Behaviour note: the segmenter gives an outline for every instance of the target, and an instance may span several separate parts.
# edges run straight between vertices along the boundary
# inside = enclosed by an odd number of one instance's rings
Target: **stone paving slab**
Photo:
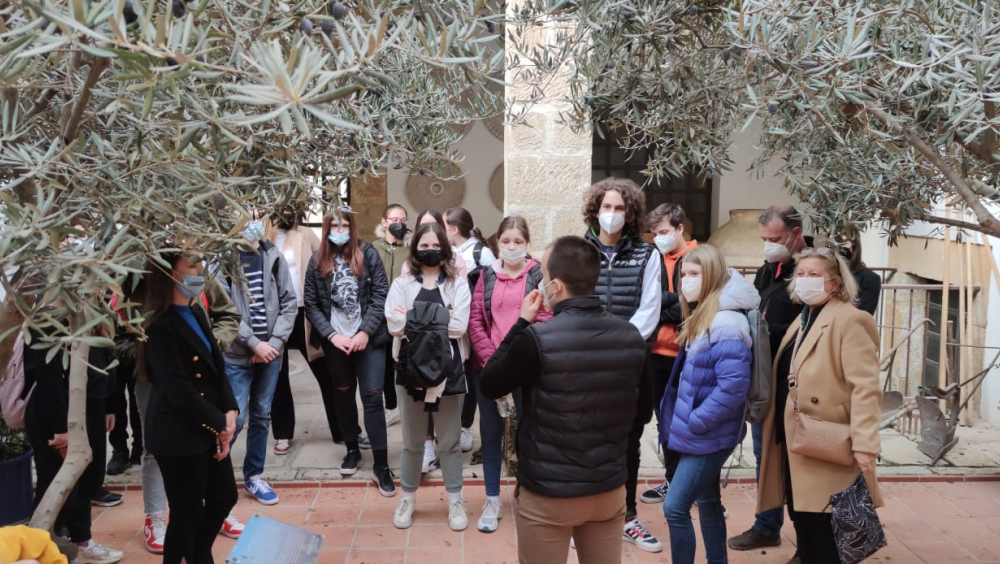
[[[346,446],[333,444],[318,387],[312,375],[305,370],[306,365],[298,351],[292,351],[290,377],[296,405],[296,436],[289,454],[282,456],[273,455],[273,437],[269,442],[264,478],[273,482],[367,481],[372,463],[371,451],[362,451],[362,470],[350,478],[341,477],[338,470],[340,462],[346,453]],[[881,477],[898,476],[924,477],[935,476],[1000,476],[1000,430],[983,421],[977,421],[974,427],[958,427],[959,443],[934,467],[929,466],[930,459],[918,451],[916,440],[891,429],[882,431],[883,451],[878,473]],[[641,445],[640,477],[655,479],[663,476],[663,467],[658,449],[655,419],[646,427]],[[748,432],[741,449],[737,448],[730,460],[732,479],[745,480],[754,478],[754,461],[751,437]],[[397,474],[402,442],[400,424],[388,428],[389,464]],[[117,486],[133,486],[139,483],[139,468],[131,468],[121,475],[106,477],[107,484]],[[482,479],[482,465],[471,465],[471,453],[465,453],[463,474],[468,479]],[[241,434],[233,452],[234,468],[240,478],[245,446],[245,434]],[[442,473],[438,470],[425,475],[425,479],[440,480]],[[478,419],[473,428],[476,449],[479,445]],[[359,399],[359,414],[363,412]]]

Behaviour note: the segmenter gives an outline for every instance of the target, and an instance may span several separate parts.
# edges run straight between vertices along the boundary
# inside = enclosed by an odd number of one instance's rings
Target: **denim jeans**
[[[756,515],[755,521],[753,527],[757,532],[765,536],[772,537],[780,534],[784,519],[784,512],[782,506],[762,512]],[[763,422],[751,424],[751,431],[753,446],[753,451],[756,462],[756,476],[759,481],[760,466],[762,451],[762,446]]]
[[[720,471],[733,449],[727,449],[704,455],[682,454],[663,505],[663,511],[669,526],[671,560],[673,564],[693,564],[695,560],[696,539],[691,516],[692,505],[697,502],[707,562],[711,564],[727,564],[727,530],[721,502],[720,483]]]
[[[385,357],[384,346],[369,346],[362,350],[346,354],[327,341],[322,344],[327,370],[335,388],[336,413],[340,430],[347,445],[357,444],[359,432],[357,424],[358,416],[356,398],[359,387],[364,411],[364,423],[373,451],[387,451],[387,431],[383,400],[382,388],[384,383]]]
[[[148,516],[163,517],[167,507],[167,498],[164,484],[159,466],[154,456],[143,449],[141,465],[141,480],[144,509],[144,513]],[[142,430],[146,428],[144,418],[147,408],[152,386],[151,382],[137,376],[135,384],[135,391]]]
[[[476,395],[479,406],[480,418],[481,448],[483,469],[486,493],[487,496],[500,496],[500,478],[503,456],[502,449],[505,424],[504,418],[500,416],[496,401],[485,397],[477,387]],[[521,418],[522,396],[520,387],[512,393],[519,423]]]
[[[277,383],[281,362],[280,357],[267,363],[254,363],[248,368],[226,362],[226,373],[239,409],[236,422],[236,432],[230,444],[235,444],[249,412],[249,423],[247,433],[247,447],[243,467],[244,480],[263,474],[269,431],[271,407]]]

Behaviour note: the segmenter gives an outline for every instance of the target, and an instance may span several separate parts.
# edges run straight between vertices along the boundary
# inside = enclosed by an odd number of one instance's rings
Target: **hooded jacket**
[[[714,318],[709,332],[698,336],[681,350],[660,407],[661,415],[660,441],[668,445],[670,449],[687,454],[707,454],[734,447],[742,440],[746,427],[743,420],[745,400],[749,386],[752,356],[750,330],[745,311],[759,307],[760,299],[756,289],[735,270],[730,269],[730,278],[720,295],[718,312]],[[676,403],[667,400],[672,397],[676,397]]]

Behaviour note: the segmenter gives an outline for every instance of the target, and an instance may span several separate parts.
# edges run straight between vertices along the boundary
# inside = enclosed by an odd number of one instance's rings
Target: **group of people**
[[[572,544],[582,562],[618,562],[623,541],[654,553],[663,547],[638,518],[637,501],[662,504],[669,531],[672,562],[693,562],[696,544],[690,509],[697,504],[708,562],[727,562],[727,551],[780,545],[781,505],[787,504],[799,541],[794,562],[837,562],[826,502],[863,472],[880,503],[874,475],[880,395],[874,310],[879,296],[878,277],[863,266],[856,237],[818,248],[802,235],[802,218],[792,206],[771,206],[759,219],[765,262],[751,283],[727,265],[719,249],[692,241],[683,208],[665,203],[646,213],[643,191],[631,180],[609,178],[592,185],[584,203],[585,236],[558,238],[539,259],[529,255],[530,228],[521,216],[504,217],[495,233],[495,254],[463,208],[422,211],[411,229],[405,207],[387,206],[374,243],[361,240],[351,207],[338,205],[324,215],[320,237],[302,223],[302,213],[289,206],[248,222],[233,258],[240,271],[227,273],[219,259],[207,266],[195,248],[151,259],[130,299],[147,315],[145,342],[118,335],[119,383],[100,369],[111,364],[111,351],[93,349],[92,358],[95,403],[134,392],[133,443],[131,454],[118,427],[108,471],[121,471],[130,461],[142,463],[146,547],[169,563],[209,563],[215,535],[239,536],[243,525],[230,513],[237,500],[230,449],[247,425],[242,489],[263,505],[278,503],[278,495],[262,477],[271,427],[276,455],[288,454],[295,438],[294,400],[289,381],[288,350],[300,350],[320,388],[332,440],[346,448],[339,473],[353,476],[362,466],[361,448],[372,450],[370,477],[383,497],[397,495],[389,461],[387,427],[400,423],[399,484],[403,491],[392,521],[397,528],[411,527],[421,474],[440,466],[448,496],[447,523],[456,532],[469,526],[463,496],[462,453],[471,450],[477,409],[487,499],[476,525],[481,532],[496,531],[504,514],[500,486],[505,417],[517,417],[519,555],[522,562],[564,562]],[[719,478],[724,465],[746,433],[745,404],[751,376],[753,342],[746,312],[758,309],[769,330],[774,366],[771,406],[763,422],[751,426],[759,474],[757,523],[728,541]],[[24,365],[40,385],[28,404],[27,421],[39,471],[38,499],[60,465],[66,418],[53,417],[52,402],[66,397],[65,370],[28,351]],[[792,452],[798,410],[818,419],[850,424],[855,465],[837,465]],[[655,413],[664,454],[665,482],[641,494],[637,492],[641,436]],[[104,476],[78,484],[61,517],[74,541],[86,548],[90,540],[88,497]],[[87,406],[101,443],[116,419]],[[122,553],[103,547],[104,553],[79,562],[114,562]],[[126,419],[124,401],[113,401],[119,424]],[[364,433],[360,427],[357,398],[360,392]]]

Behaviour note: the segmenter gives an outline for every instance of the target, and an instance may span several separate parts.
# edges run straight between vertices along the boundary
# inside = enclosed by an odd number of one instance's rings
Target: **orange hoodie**
[[[678,329],[677,325],[671,324],[663,324],[660,328],[655,342],[654,342],[651,353],[671,357],[676,357],[679,351],[679,347],[676,343],[676,339],[678,335]],[[663,255],[663,259],[666,271],[667,281],[667,291],[673,293],[679,293],[679,288],[674,288],[674,275],[677,264],[684,255],[692,249],[697,247],[697,241],[691,239],[680,252],[675,254],[669,253]]]

